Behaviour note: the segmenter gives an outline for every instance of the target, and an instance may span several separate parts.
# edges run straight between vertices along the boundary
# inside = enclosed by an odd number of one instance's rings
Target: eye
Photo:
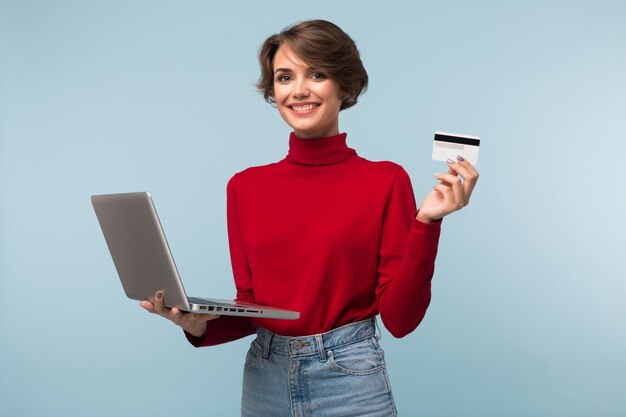
[[[277,81],[283,83],[281,82],[286,82],[290,80],[291,78],[290,76],[285,74],[280,74],[282,75],[278,75],[276,78]]]
[[[325,74],[318,72],[311,74],[311,78],[315,80],[323,80],[327,78]]]

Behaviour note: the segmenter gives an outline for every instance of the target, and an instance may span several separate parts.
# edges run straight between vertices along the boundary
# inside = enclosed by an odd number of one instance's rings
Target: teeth
[[[307,104],[309,105],[296,106],[292,106],[292,110],[293,109],[296,111],[307,111],[311,110],[317,106],[314,104]]]

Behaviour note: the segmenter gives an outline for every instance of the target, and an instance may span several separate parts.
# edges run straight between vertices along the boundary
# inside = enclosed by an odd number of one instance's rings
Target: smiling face
[[[273,62],[274,77],[273,81],[274,99],[279,112],[287,124],[293,128],[296,135],[301,138],[322,138],[339,134],[338,123],[338,117],[342,101],[340,88],[338,83],[330,78],[322,71],[311,67],[300,59],[287,45],[283,44],[276,52]]]

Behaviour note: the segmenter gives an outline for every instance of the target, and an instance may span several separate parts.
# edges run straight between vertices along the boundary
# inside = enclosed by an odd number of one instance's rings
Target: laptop
[[[99,195],[93,195],[91,199],[94,209],[121,282],[127,297],[137,300],[150,300],[159,289],[164,290],[166,307],[176,307],[184,311],[198,313],[293,320],[299,318],[299,312],[252,304],[219,299],[188,297],[185,291],[150,194],[146,192]]]

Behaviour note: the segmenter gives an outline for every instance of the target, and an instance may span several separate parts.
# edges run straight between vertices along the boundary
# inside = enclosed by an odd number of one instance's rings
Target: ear
[[[268,95],[266,101],[268,101],[275,104],[275,92],[272,84],[271,90],[270,90]]]

